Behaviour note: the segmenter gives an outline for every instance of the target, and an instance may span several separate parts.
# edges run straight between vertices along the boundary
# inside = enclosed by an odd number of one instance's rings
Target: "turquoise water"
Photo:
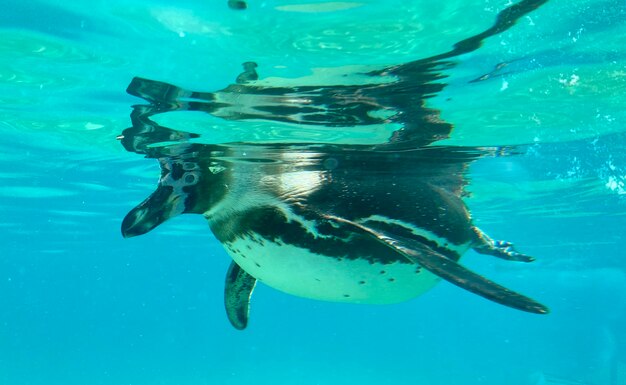
[[[331,384],[348,383],[456,385],[626,384],[626,255],[624,251],[626,202],[626,50],[626,9],[623,1],[559,1],[511,3],[507,1],[380,1],[346,2],[249,0],[247,10],[231,10],[225,1],[124,1],[60,2],[0,0],[0,251],[0,385],[45,384]],[[258,101],[246,87],[230,99],[234,116],[224,110],[200,112],[182,102],[150,117],[169,132],[194,134],[195,146],[210,146],[239,143],[272,145],[378,146],[414,120],[407,111],[430,112],[423,121],[451,132],[416,142],[421,146],[440,148],[446,160],[456,150],[473,155],[464,163],[465,201],[476,225],[493,237],[513,241],[518,250],[537,258],[531,265],[503,260],[468,251],[462,265],[550,306],[550,315],[529,314],[498,305],[445,282],[413,300],[393,305],[360,305],[318,301],[292,296],[259,283],[253,295],[249,328],[239,332],[230,325],[223,309],[224,276],[231,260],[199,215],[179,215],[142,236],[124,239],[119,230],[125,215],[155,190],[160,173],[156,158],[182,156],[174,151],[184,139],[145,136],[148,147],[125,146],[117,137],[128,128],[141,128],[130,116],[134,106],[151,104],[125,92],[134,76],[218,95],[234,83],[246,62],[256,62],[259,80],[241,84],[286,88],[302,100],[304,86],[375,90],[354,102],[376,106],[368,115],[384,121],[370,124],[310,124],[280,121],[276,109],[263,117],[246,115]],[[488,31],[518,4],[536,4],[512,23],[483,37],[475,48],[455,51],[454,45]],[[435,66],[406,75],[411,63],[429,63]],[[391,89],[395,99],[375,92],[400,84],[407,88]],[[126,131],[125,138],[143,139],[142,132]],[[406,152],[407,142],[388,151]],[[400,102],[418,94],[407,107]]]

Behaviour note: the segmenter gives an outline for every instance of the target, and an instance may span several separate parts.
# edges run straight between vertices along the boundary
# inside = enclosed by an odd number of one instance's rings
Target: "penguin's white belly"
[[[411,299],[430,289],[439,282],[440,278],[417,265],[397,262],[389,264],[372,263],[364,259],[342,259],[316,254],[305,249],[286,244],[279,244],[265,240],[262,245],[257,241],[247,238],[240,238],[226,246],[229,254],[238,265],[259,281],[278,290],[297,296],[320,300],[343,302],[376,304],[395,303]]]

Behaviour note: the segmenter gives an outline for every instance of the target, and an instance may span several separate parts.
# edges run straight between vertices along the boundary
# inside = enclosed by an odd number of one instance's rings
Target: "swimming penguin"
[[[461,199],[464,169],[472,157],[443,148],[397,153],[367,153],[338,149],[311,149],[258,146],[221,146],[194,144],[181,144],[167,148],[166,154],[156,154],[162,169],[159,184],[155,192],[127,215],[122,224],[123,236],[128,237],[144,234],[174,216],[185,213],[201,214],[233,260],[226,279],[225,302],[230,322],[240,330],[247,325],[249,300],[256,283],[260,282],[284,292],[303,297],[329,301],[378,304],[402,302],[415,297],[431,288],[442,278],[465,289],[502,304],[533,313],[547,313],[547,308],[533,300],[509,290],[463,267],[458,262],[462,254],[471,248],[477,252],[515,261],[529,262],[533,259],[515,251],[511,244],[492,240],[472,224],[469,214]]]
[[[444,88],[441,70],[450,66],[448,59],[477,49],[485,38],[508,29],[522,16],[543,4],[546,0],[527,0],[508,7],[499,14],[495,25],[482,33],[455,44],[451,51],[429,58],[369,71],[370,81],[362,84],[289,86],[260,84],[248,76],[256,77],[256,64],[249,62],[240,81],[216,92],[192,92],[166,83],[139,78],[134,78],[127,91],[148,101],[150,105],[135,106],[131,118],[133,125],[118,137],[126,149],[158,160],[162,172],[155,192],[126,215],[121,226],[125,238],[145,234],[177,214],[203,214],[212,231],[233,260],[227,273],[224,297],[227,316],[236,329],[247,327],[251,295],[258,282],[296,296],[329,301],[378,304],[403,302],[429,290],[442,279],[498,303],[532,313],[547,314],[546,306],[470,271],[458,262],[468,249],[512,261],[529,262],[534,259],[515,250],[511,243],[493,240],[474,225],[463,201],[466,168],[487,150],[427,146],[451,134],[452,124],[440,120],[438,111],[426,107],[425,101]],[[300,128],[310,126],[338,128],[355,133],[350,143],[312,141],[282,142],[273,137],[220,144],[202,144],[200,134],[161,126],[149,119],[152,115],[184,110],[205,112],[219,118],[236,121],[255,120],[292,124]],[[374,131],[373,141],[362,140],[365,132]],[[380,82],[383,77],[392,77],[394,81]],[[371,129],[383,125],[382,133]]]

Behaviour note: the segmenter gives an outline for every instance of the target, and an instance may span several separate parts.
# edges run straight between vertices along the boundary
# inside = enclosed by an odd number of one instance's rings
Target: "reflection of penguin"
[[[245,1],[239,0],[229,0],[228,3],[229,8],[236,10],[243,10],[247,9],[247,4]]]
[[[237,84],[241,84],[246,83],[252,81],[258,80],[258,75],[256,71],[257,65],[255,62],[246,62],[242,64],[244,70],[241,74],[237,76],[236,81]]]
[[[202,111],[225,120],[279,122],[298,126],[298,132],[302,132],[308,126],[342,128],[337,130],[345,144],[349,141],[383,150],[415,149],[449,137],[453,125],[444,121],[437,110],[427,106],[426,101],[446,88],[443,80],[446,76],[443,71],[455,65],[450,59],[474,51],[480,47],[485,39],[509,29],[523,16],[544,4],[548,0],[523,0],[500,12],[493,26],[454,45],[452,50],[434,56],[356,74],[361,81],[357,84],[325,84],[279,85],[257,82],[256,62],[244,62],[244,71],[237,79],[236,83],[214,92],[197,92],[185,90],[172,85],[147,79],[135,78],[128,88],[128,92],[148,100],[160,100],[162,112],[166,112],[165,107],[177,109],[182,105],[175,99],[185,97],[184,102],[189,110]],[[312,136],[302,135],[292,141],[322,142],[314,132]],[[264,137],[267,142],[290,142],[292,138],[270,136]],[[240,2],[231,2],[231,7],[241,7]],[[326,144],[335,141],[334,135]]]

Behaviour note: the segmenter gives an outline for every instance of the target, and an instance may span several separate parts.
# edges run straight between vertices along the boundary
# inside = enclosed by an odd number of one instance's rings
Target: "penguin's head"
[[[123,237],[131,237],[147,233],[169,219],[184,213],[192,213],[201,214],[210,209],[212,203],[221,198],[221,189],[217,188],[216,178],[214,173],[210,171],[208,167],[202,167],[202,163],[195,160],[176,158],[160,158],[159,162],[161,169],[161,176],[156,190],[145,200],[129,212],[123,220],[121,229]]]

